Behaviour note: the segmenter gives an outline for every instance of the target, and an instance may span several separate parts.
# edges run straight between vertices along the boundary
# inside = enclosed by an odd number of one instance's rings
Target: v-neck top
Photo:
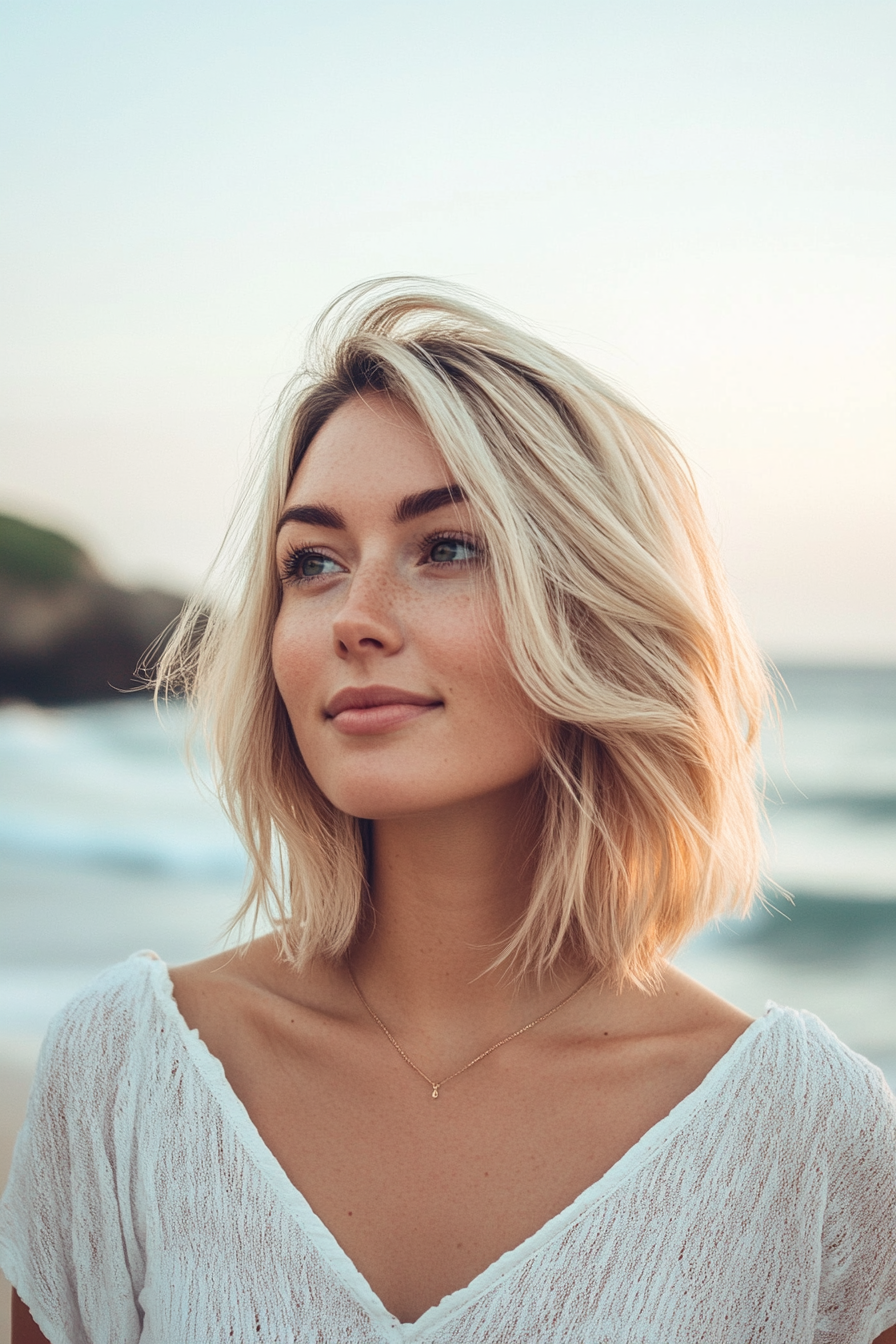
[[[410,1324],[392,1316],[267,1148],[216,1059],[179,1014],[166,968],[153,954],[138,954],[103,973],[56,1016],[45,1042],[0,1214],[0,1264],[51,1344],[334,1344],[699,1344],[867,1344],[896,1321],[896,1103],[879,1070],[848,1049],[812,1014],[774,1006],[743,1033],[697,1088],[642,1137],[614,1166],[532,1236]]]

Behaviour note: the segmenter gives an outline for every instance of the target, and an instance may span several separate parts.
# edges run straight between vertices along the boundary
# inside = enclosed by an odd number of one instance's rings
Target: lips
[[[334,695],[325,708],[325,716],[340,731],[352,734],[387,731],[419,717],[429,711],[441,707],[442,702],[436,698],[394,687],[375,685],[361,688],[346,688]]]

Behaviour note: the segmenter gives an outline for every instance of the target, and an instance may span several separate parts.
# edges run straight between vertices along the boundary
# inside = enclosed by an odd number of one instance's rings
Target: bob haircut
[[[278,933],[282,952],[295,964],[343,956],[366,925],[371,824],[337,810],[316,786],[300,754],[273,676],[270,649],[280,596],[274,532],[296,469],[321,426],[340,405],[366,391],[385,394],[417,416],[438,445],[451,478],[465,490],[487,545],[487,574],[503,617],[503,637],[512,674],[547,719],[535,830],[535,880],[527,910],[496,951],[495,964],[541,977],[562,962],[583,962],[614,985],[655,983],[658,961],[711,918],[746,911],[757,888],[760,856],[755,756],[769,684],[763,663],[733,604],[690,472],[663,429],[578,361],[452,287],[401,277],[354,287],[325,312],[312,334],[309,363],[286,388],[275,413],[266,457],[244,512],[226,582],[188,606],[156,669],[156,693],[186,692],[205,724],[220,798],[251,860],[248,892],[232,926],[263,914]]]

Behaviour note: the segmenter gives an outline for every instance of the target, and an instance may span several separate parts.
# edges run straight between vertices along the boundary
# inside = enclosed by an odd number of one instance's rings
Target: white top
[[[539,1231],[409,1325],[390,1314],[267,1149],[215,1059],[178,1013],[164,963],[139,954],[103,974],[56,1017],[47,1037],[0,1217],[0,1263],[51,1344],[249,1344],[414,1341],[418,1344],[866,1344],[896,1321],[896,1104],[879,1071],[841,1044],[813,1015],[775,1006],[750,1026],[695,1090],[644,1136],[616,1165]]]

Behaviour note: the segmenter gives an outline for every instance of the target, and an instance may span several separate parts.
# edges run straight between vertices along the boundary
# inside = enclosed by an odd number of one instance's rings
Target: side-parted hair
[[[727,913],[745,913],[757,888],[760,856],[756,747],[769,686],[764,664],[733,603],[687,465],[663,429],[580,362],[449,286],[400,278],[359,285],[326,311],[311,337],[309,360],[281,397],[261,470],[225,582],[189,606],[159,662],[156,689],[186,691],[206,726],[220,798],[250,857],[250,886],[235,922],[262,913],[278,932],[283,952],[298,966],[317,956],[338,960],[359,935],[371,895],[366,887],[371,824],[334,808],[314,782],[299,752],[272,672],[271,641],[281,595],[275,555],[275,527],[299,462],[329,415],[358,393],[381,392],[417,415],[443,455],[450,478],[464,488],[486,543],[487,573],[502,614],[507,657],[518,683],[549,721],[540,774],[537,868],[530,901],[495,960],[541,976],[569,958],[586,963],[616,985],[653,983],[659,961],[705,922]]]

